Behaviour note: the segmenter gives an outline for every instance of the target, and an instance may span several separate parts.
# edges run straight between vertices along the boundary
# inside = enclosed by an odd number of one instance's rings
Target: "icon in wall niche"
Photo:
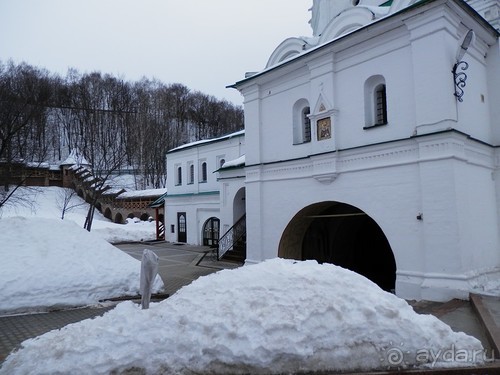
[[[318,141],[328,139],[332,138],[331,137],[331,118],[329,117],[327,118],[319,119],[317,122],[317,129]]]

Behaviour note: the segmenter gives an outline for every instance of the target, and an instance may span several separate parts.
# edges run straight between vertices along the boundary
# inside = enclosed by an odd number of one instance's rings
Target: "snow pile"
[[[245,165],[245,155],[243,155],[237,158],[237,159],[225,162],[221,168],[222,169],[230,168],[234,167],[243,166]]]
[[[488,281],[481,285],[477,286],[473,289],[472,290],[473,293],[483,294],[484,295],[495,296],[500,297],[500,279],[494,279]]]
[[[470,364],[483,361],[481,356],[472,357],[469,353],[481,353],[483,349],[479,341],[462,333],[456,333],[435,317],[416,314],[406,302],[381,290],[374,284],[360,275],[330,264],[319,265],[314,261],[298,262],[281,259],[274,259],[259,264],[220,272],[198,279],[161,303],[153,304],[147,311],[130,302],[123,303],[102,317],[77,323],[24,342],[23,348],[7,357],[0,374],[21,374],[82,373],[96,374],[119,373],[127,369],[144,369],[147,374],[163,373],[170,374],[214,373],[235,374],[284,373],[337,370],[354,371],[419,366],[445,367]],[[452,351],[463,355],[450,357],[441,354]]]
[[[127,191],[119,195],[118,198],[119,199],[144,198],[159,197],[163,195],[167,192],[167,189],[148,189],[146,190],[135,190]]]
[[[55,187],[42,187],[32,188],[20,187],[16,193],[19,197],[23,197],[24,202],[31,202],[31,206],[24,204],[8,205],[0,211],[1,219],[18,216],[29,217],[60,218],[65,197],[72,192],[70,189]],[[113,223],[96,210],[94,215],[94,219],[92,225],[92,232],[111,243],[148,241],[156,239],[156,226],[155,222],[143,221],[127,221],[126,225]],[[83,199],[74,194],[71,199],[67,207],[72,207],[69,211],[65,213],[65,220],[71,220],[83,227],[89,206]]]
[[[111,245],[98,236],[85,230],[70,220],[12,217],[0,219],[0,297],[0,313],[31,310],[49,307],[93,304],[102,299],[127,295],[139,294],[140,262]],[[158,276],[155,286],[156,291],[160,290],[163,284]]]

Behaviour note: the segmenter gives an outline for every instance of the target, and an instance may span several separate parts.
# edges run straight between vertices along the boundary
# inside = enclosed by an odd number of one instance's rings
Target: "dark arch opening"
[[[286,258],[291,258],[304,260],[313,259],[321,263],[332,263],[363,275],[387,291],[395,291],[396,265],[394,256],[388,240],[376,222],[364,212],[353,206],[347,204],[335,202],[323,202],[305,208],[294,217],[285,230],[280,245],[279,256]]]
[[[140,220],[143,221],[147,221],[149,218],[151,216],[146,213],[144,213],[140,216]]]
[[[109,207],[105,209],[104,216],[109,219],[112,220],[112,215],[111,210]]]
[[[115,218],[114,222],[116,223],[123,224],[123,217],[121,213],[117,213],[115,216]]]

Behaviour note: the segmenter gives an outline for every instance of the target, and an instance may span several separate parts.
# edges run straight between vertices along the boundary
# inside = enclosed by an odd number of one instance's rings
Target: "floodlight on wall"
[[[466,85],[467,75],[463,72],[469,68],[468,63],[462,60],[467,50],[473,41],[475,35],[473,30],[469,30],[466,35],[462,43],[457,52],[456,58],[456,62],[453,67],[452,71],[454,80],[455,88],[454,96],[456,97],[459,102],[463,101],[464,90],[463,89]],[[460,67],[461,71],[457,72]]]

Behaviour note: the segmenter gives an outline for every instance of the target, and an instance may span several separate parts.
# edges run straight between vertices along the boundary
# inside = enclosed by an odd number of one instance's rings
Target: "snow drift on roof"
[[[204,140],[201,140],[185,144],[177,147],[168,151],[169,153],[172,152],[187,148],[209,143],[221,141],[227,139],[229,139],[233,137],[242,135],[246,132],[243,130],[216,138]]]
[[[229,168],[243,166],[245,165],[245,155],[243,155],[239,157],[239,158],[225,162],[220,169],[224,169]]]

